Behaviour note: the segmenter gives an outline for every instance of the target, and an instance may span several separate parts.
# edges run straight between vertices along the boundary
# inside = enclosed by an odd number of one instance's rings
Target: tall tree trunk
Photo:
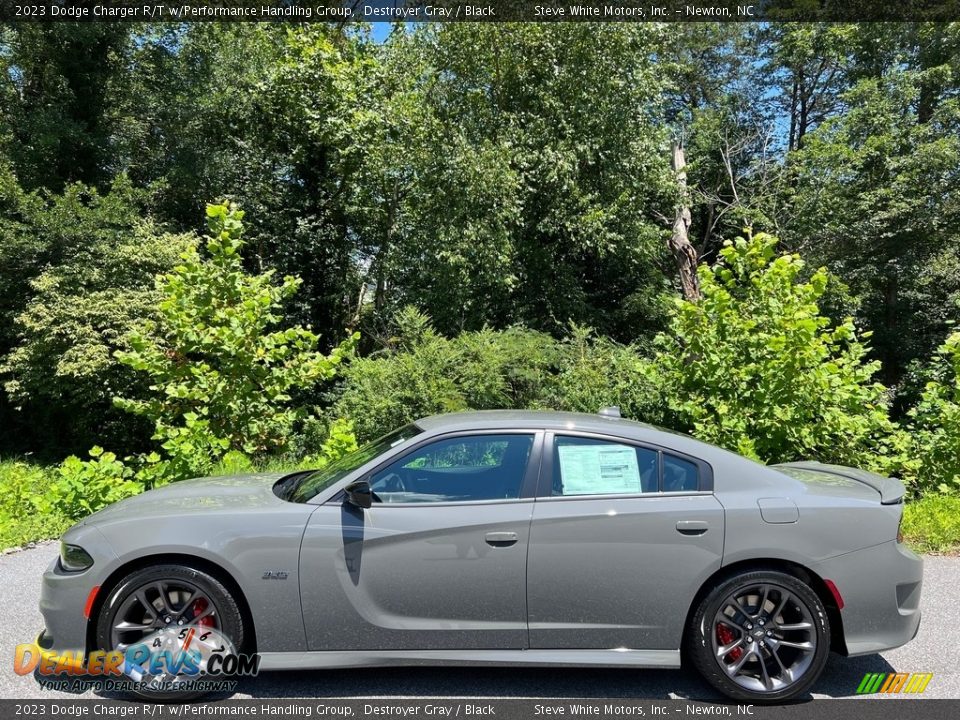
[[[796,142],[797,122],[798,96],[799,91],[797,82],[795,79],[792,84],[790,112],[790,123],[788,141],[788,149],[793,150],[797,149]]]
[[[672,145],[672,167],[681,191],[681,198],[677,208],[671,237],[668,243],[677,265],[684,297],[691,301],[697,301],[701,298],[697,272],[697,253],[689,239],[689,231],[691,220],[686,180],[685,163],[685,155],[682,142],[674,141]]]

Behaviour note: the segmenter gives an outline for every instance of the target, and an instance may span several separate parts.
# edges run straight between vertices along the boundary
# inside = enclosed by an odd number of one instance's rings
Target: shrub
[[[572,325],[569,336],[559,344],[560,355],[557,372],[547,379],[538,406],[559,410],[593,413],[606,406],[618,406],[623,416],[631,419],[655,423],[663,423],[665,398],[655,375],[650,370],[649,361],[636,346],[622,345],[604,337],[596,337],[590,329]]]
[[[960,497],[943,495],[931,495],[921,499],[908,502],[905,507],[902,527],[905,539],[918,552],[957,552],[960,548]]]
[[[919,402],[909,413],[911,424],[907,458],[903,472],[906,479],[916,494],[927,492],[960,492],[960,332],[951,335],[939,350],[939,355],[932,364],[932,379],[926,384]]]
[[[101,191],[75,182],[58,194],[22,191],[14,175],[0,157],[0,367],[0,382],[10,399],[0,401],[0,423],[9,431],[0,435],[0,451],[33,452],[58,459],[101,442],[133,447],[149,438],[149,426],[133,422],[112,408],[112,394],[128,391],[131,374],[110,355],[135,320],[153,305],[153,275],[171,269],[186,238],[158,233],[143,216],[152,196],[120,174]]]
[[[367,441],[423,416],[472,409],[516,408],[536,405],[546,376],[555,369],[559,358],[556,342],[545,334],[518,327],[497,331],[489,329],[463,333],[451,340],[435,332],[427,318],[410,307],[400,312],[395,320],[396,332],[387,347],[369,357],[353,359],[342,371],[343,382],[334,395],[329,417],[351,419],[359,440]]]
[[[776,239],[763,233],[726,243],[714,268],[701,264],[699,275],[703,297],[698,303],[678,299],[669,332],[658,336],[655,368],[667,387],[674,426],[692,429],[695,436],[765,462],[777,462],[808,458],[885,470],[889,463],[888,450],[894,428],[888,418],[886,388],[872,380],[879,363],[866,361],[867,349],[858,339],[851,319],[835,324],[822,315],[818,304],[829,281],[825,269],[816,270],[806,282],[800,279],[803,263],[797,255],[775,253]]]
[[[325,440],[315,454],[306,456],[302,461],[302,465],[314,468],[320,468],[358,449],[358,445],[354,430],[353,422],[346,419],[337,419],[330,426]]]
[[[194,247],[189,248],[174,271],[158,279],[159,303],[157,316],[128,337],[131,350],[116,352],[120,362],[149,377],[151,396],[148,400],[116,399],[119,407],[149,419],[155,427],[153,438],[160,443],[159,460],[149,464],[142,476],[148,487],[166,479],[173,480],[209,473],[225,454],[234,450],[254,459],[287,451],[295,423],[304,413],[292,404],[291,393],[332,377],[343,355],[350,350],[355,337],[326,356],[317,350],[319,337],[305,327],[276,328],[281,319],[281,306],[295,294],[301,281],[289,275],[276,285],[272,270],[255,276],[244,271],[241,260],[243,213],[231,204],[209,205],[206,212],[211,234],[206,239],[206,258]]]
[[[51,484],[48,495],[38,500],[38,507],[46,513],[52,512],[74,521],[113,503],[143,491],[143,485],[134,479],[134,471],[112,453],[96,446],[89,451],[92,460],[84,461],[75,456],[68,457],[58,469],[56,478]]]
[[[161,233],[150,223],[141,223],[120,237],[95,238],[63,263],[45,270],[31,284],[34,295],[15,321],[20,340],[0,368],[9,380],[3,385],[12,401],[26,408],[27,415],[38,425],[46,425],[48,434],[60,433],[61,448],[68,452],[82,442],[85,448],[95,441],[132,448],[149,438],[149,428],[130,421],[129,416],[113,408],[113,396],[136,396],[139,391],[136,374],[113,356],[117,349],[129,350],[124,337],[146,318],[155,317],[160,295],[154,287],[154,277],[173,268],[181,253],[197,241],[193,236]]]
[[[0,548],[19,546],[34,541],[54,537],[63,532],[71,521],[46,506],[43,501],[50,495],[54,474],[45,468],[22,461],[2,461],[0,465]]]

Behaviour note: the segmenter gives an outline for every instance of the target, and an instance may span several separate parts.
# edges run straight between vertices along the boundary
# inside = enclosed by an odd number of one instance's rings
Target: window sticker
[[[628,446],[609,444],[587,445],[566,445],[560,444],[558,448],[561,477],[564,495],[608,494],[628,494],[641,492],[641,478],[635,449]]]

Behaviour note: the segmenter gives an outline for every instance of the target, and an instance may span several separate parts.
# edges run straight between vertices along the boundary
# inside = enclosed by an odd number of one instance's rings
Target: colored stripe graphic
[[[897,673],[895,674],[890,674],[887,680],[882,687],[881,692],[890,693],[896,693],[901,691],[901,689],[909,676],[907,673]]]
[[[885,694],[908,693],[914,694],[923,692],[933,677],[933,673],[868,673],[863,678],[856,690],[856,694],[887,693]]]
[[[925,689],[933,677],[933,673],[920,673],[922,674],[917,674],[913,677],[919,678],[918,685],[910,692],[917,693],[922,693]]]

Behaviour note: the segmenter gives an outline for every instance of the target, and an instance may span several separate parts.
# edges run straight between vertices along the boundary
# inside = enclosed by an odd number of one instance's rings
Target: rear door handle
[[[709,529],[709,525],[706,521],[700,520],[685,520],[677,522],[676,527],[677,531],[685,535],[695,536],[704,534]]]
[[[494,547],[507,547],[515,544],[518,539],[517,533],[513,532],[491,532],[486,534],[485,539],[488,544]]]

